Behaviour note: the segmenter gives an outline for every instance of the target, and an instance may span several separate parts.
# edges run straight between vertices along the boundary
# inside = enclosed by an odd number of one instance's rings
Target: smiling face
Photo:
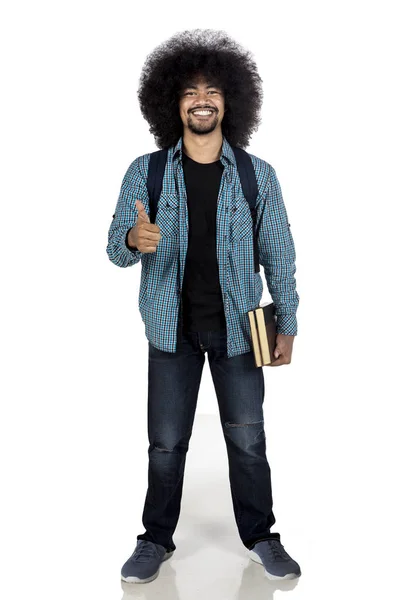
[[[179,107],[180,115],[185,129],[189,129],[194,134],[202,135],[210,133],[221,126],[225,108],[224,97],[223,93],[220,87],[213,85],[203,78],[203,76],[199,76],[191,81],[181,90],[179,102]]]

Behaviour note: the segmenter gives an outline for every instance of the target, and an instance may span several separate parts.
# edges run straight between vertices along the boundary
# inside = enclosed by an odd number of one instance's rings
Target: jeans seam
[[[240,504],[237,499],[233,486],[232,487],[232,492],[235,499],[236,504],[238,507],[238,515],[237,520],[238,528],[241,523],[242,513],[242,509]]]

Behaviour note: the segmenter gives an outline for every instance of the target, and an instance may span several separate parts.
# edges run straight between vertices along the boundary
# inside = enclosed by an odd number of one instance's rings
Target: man
[[[172,538],[179,518],[185,464],[206,351],[218,401],[221,424],[227,447],[233,508],[240,537],[251,558],[264,566],[266,575],[271,579],[294,578],[301,574],[299,565],[285,551],[278,533],[269,531],[276,521],[272,509],[271,475],[267,459],[263,414],[264,386],[263,369],[255,367],[251,345],[247,312],[259,305],[262,293],[262,281],[259,273],[254,273],[252,216],[242,190],[232,146],[247,146],[251,133],[258,127],[262,93],[260,79],[251,56],[223,33],[210,30],[195,30],[177,34],[148,57],[142,73],[139,96],[142,113],[149,122],[159,148],[168,148],[168,157],[155,223],[150,222],[146,183],[149,153],[137,158],[130,166],[124,178],[109,236],[107,252],[111,261],[122,268],[142,262],[142,276],[139,294],[139,306],[149,344],[148,400],[149,480],[143,515],[144,534],[138,535],[135,551],[122,567],[121,576],[124,581],[142,583],[156,579],[162,562],[171,556],[176,548]],[[290,364],[294,338],[297,333],[296,311],[299,301],[295,279],[295,249],[276,172],[268,162],[250,154],[258,183],[257,218],[259,256],[277,312],[277,335],[273,366]]]

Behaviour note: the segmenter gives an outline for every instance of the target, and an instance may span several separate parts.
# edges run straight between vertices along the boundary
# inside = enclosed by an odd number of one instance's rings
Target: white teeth
[[[194,111],[193,115],[194,114],[205,115],[212,114],[212,111]]]

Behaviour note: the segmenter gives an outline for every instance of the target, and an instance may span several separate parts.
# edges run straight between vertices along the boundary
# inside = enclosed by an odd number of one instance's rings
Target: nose
[[[201,103],[202,106],[204,104],[211,105],[210,102],[208,94],[207,96],[207,91],[203,91],[205,92],[200,92],[198,93],[197,102]]]

